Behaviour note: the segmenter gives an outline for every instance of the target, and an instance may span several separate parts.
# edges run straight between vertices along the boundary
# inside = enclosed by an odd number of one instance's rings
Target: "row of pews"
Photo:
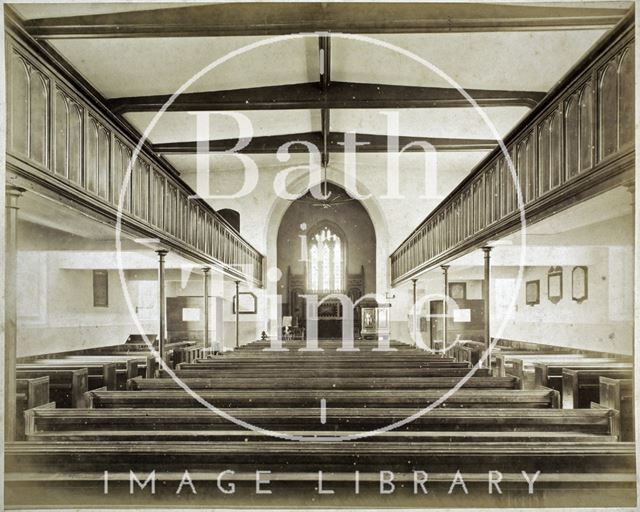
[[[126,389],[128,381],[135,378],[152,378],[157,374],[158,368],[157,362],[143,341],[136,342],[47,356],[23,358],[16,366],[17,384],[17,420],[20,434],[24,433],[24,414],[26,410],[37,408],[59,408],[63,409],[87,407],[87,391],[104,390],[113,391]],[[169,345],[167,360],[172,365],[193,361],[205,355],[206,351],[195,342],[179,342]]]
[[[558,391],[562,407],[566,409],[612,409],[618,411],[620,416],[620,434],[623,441],[634,441],[633,363],[630,358],[620,357],[601,357],[588,354],[562,353],[554,353],[514,354],[504,353],[496,355],[497,366],[505,369],[505,375],[512,375],[517,377],[525,388],[547,387]]]
[[[233,352],[179,363],[171,373],[131,376],[122,390],[101,386],[83,393],[83,408],[32,407],[25,410],[25,440],[6,445],[6,497],[17,506],[42,506],[63,498],[67,506],[144,505],[271,506],[409,506],[570,506],[588,499],[591,507],[635,504],[634,444],[621,440],[620,410],[608,406],[562,409],[562,391],[548,386],[522,386],[521,377],[512,374],[494,375],[484,367],[469,376],[471,363],[434,355],[394,342],[392,352],[375,352],[373,342],[358,342],[359,352],[339,352],[339,342],[321,341],[322,352],[300,352],[301,343],[287,342],[288,352],[265,352],[267,342],[256,342]],[[498,488],[487,481],[499,474]],[[185,488],[185,470],[191,483]],[[463,382],[454,394],[449,390]]]
[[[493,374],[500,377],[511,376],[517,378],[523,390],[543,388],[557,391],[561,406],[565,409],[582,409],[586,408],[611,409],[620,412],[621,438],[625,441],[634,441],[633,364],[631,358],[622,356],[611,357],[593,354],[554,351],[511,349],[507,347],[498,347],[491,355]],[[456,350],[456,360],[462,362],[467,361],[475,365],[479,359],[479,352],[484,350],[484,345],[476,342],[462,342]]]

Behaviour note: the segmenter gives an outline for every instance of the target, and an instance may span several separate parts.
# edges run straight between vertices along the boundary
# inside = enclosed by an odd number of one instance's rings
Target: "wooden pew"
[[[510,358],[513,356],[522,355],[530,355],[540,353],[530,350],[518,350],[508,349],[497,347],[492,352],[491,358],[495,376],[506,376],[507,372],[507,368],[511,368]]]
[[[27,378],[21,378],[17,379],[16,388],[17,393],[24,396],[24,400],[25,410],[33,408],[37,406],[45,404],[49,402],[49,376],[41,376],[43,377]]]
[[[562,407],[566,409],[575,408],[589,408],[592,402],[599,402],[600,390],[600,386],[599,377],[607,377],[617,379],[631,379],[634,371],[621,369],[617,370],[593,368],[585,369],[572,369],[564,368],[562,371]]]
[[[122,375],[123,385],[128,379],[140,376],[145,376],[149,377],[153,376],[154,364],[155,358],[149,353],[141,354],[128,354],[124,355],[120,354],[96,355],[66,355],[58,359],[52,361],[67,361],[74,364],[89,363],[87,364],[100,363],[107,364],[112,363],[116,365],[117,372],[118,376]],[[52,360],[47,360],[42,361],[46,363]]]
[[[547,352],[539,352],[527,350],[510,350],[506,351],[497,351],[492,353],[492,356],[496,370],[495,375],[498,376],[504,376],[508,374],[517,375],[513,368],[513,362],[516,360],[525,360],[535,358],[540,361],[550,358],[566,357],[581,358],[587,357],[582,354]]]
[[[311,378],[303,380],[296,378],[282,378],[266,380],[262,378],[235,378],[218,376],[209,378],[190,378],[181,380],[191,389],[265,389],[344,389],[449,389],[458,384],[461,378],[455,377],[380,378]],[[519,387],[518,379],[512,376],[503,378],[495,377],[471,377],[465,381],[463,387],[470,388],[503,389],[514,389]],[[181,386],[171,378],[148,379],[135,378],[128,381],[128,389],[135,390],[177,389]]]
[[[453,350],[457,361],[462,362],[469,362],[472,366],[476,365],[483,355],[487,348],[484,343],[470,340],[465,340],[458,343]]]
[[[584,366],[596,364],[604,365],[621,362],[619,359],[609,358],[589,358],[580,356],[576,357],[572,355],[568,356],[548,355],[544,356],[518,356],[512,360],[512,369],[510,373],[519,378],[521,383],[526,387],[535,386],[535,364],[549,363],[558,366],[570,367],[579,365]]]
[[[633,370],[633,365],[629,362],[600,362],[593,360],[582,359],[575,362],[555,362],[533,363],[535,378],[535,386],[543,386],[562,391],[562,373],[563,369],[567,369],[620,370]]]
[[[439,354],[435,354],[422,350],[418,349],[413,345],[398,342],[391,340],[388,346],[393,349],[393,353],[417,353],[439,357]],[[227,352],[228,354],[249,353],[253,353],[262,351],[266,348],[270,348],[272,342],[268,341],[256,341],[235,350]],[[355,348],[362,352],[367,352],[371,353],[373,349],[377,349],[379,345],[377,341],[367,340],[356,340],[352,343]],[[334,352],[343,346],[342,340],[331,340],[325,339],[323,340],[318,340],[318,346],[322,349],[326,351]],[[288,348],[294,352],[307,347],[307,340],[282,340],[282,345],[286,348]]]
[[[589,434],[599,436],[609,436],[613,439],[619,436],[619,412],[611,409],[542,409],[436,408],[395,429],[395,431],[442,432],[474,432],[466,439],[475,440],[490,432],[557,432],[561,434]],[[107,432],[138,431],[142,435],[155,432],[154,439],[162,439],[164,435],[171,436],[179,435],[181,431],[197,431],[201,434],[197,439],[206,440],[208,431],[230,430],[230,420],[204,408],[190,409],[185,408],[173,409],[148,408],[144,409],[104,409],[92,409],[48,410],[32,409],[25,411],[26,433],[28,438],[40,433],[51,433],[55,436],[65,432],[76,434],[83,432]],[[320,425],[318,408],[225,408],[224,412],[242,421],[278,432],[303,431],[323,432],[325,436],[334,436],[336,431],[353,432],[365,432],[384,427],[406,418],[419,411],[419,408],[369,408],[357,410],[350,408],[331,408],[324,425]]]
[[[50,400],[54,401],[57,407],[70,408],[80,408],[85,407],[85,394],[88,390],[88,370],[84,368],[71,369],[65,368],[41,368],[37,369],[18,369],[16,373],[19,379],[31,379],[45,376],[49,378],[49,384]]]
[[[87,385],[89,389],[93,389],[104,386],[112,390],[117,390],[117,371],[115,363],[102,363],[74,362],[57,359],[30,363],[21,363],[17,365],[17,370],[34,371],[52,369],[69,370],[86,368],[88,376]]]
[[[634,411],[633,388],[633,379],[616,379],[605,377],[600,377],[600,397],[599,402],[601,406],[610,408],[620,412],[621,432],[622,441],[634,441]]]
[[[223,369],[227,368],[236,370],[245,369],[254,369],[258,368],[288,370],[295,368],[333,368],[338,369],[343,368],[350,369],[359,367],[383,370],[389,368],[458,368],[467,369],[471,367],[468,362],[439,361],[421,361],[417,360],[399,361],[370,361],[366,360],[354,361],[335,361],[330,358],[300,361],[265,358],[262,362],[258,361],[239,360],[233,361],[229,360],[219,361],[215,359],[207,360],[199,360],[194,363],[184,363],[179,365],[179,369]]]
[[[442,357],[424,352],[417,351],[409,352],[374,352],[370,351],[340,352],[328,350],[318,351],[299,351],[291,348],[288,352],[271,352],[267,351],[254,353],[239,351],[217,355],[202,361],[236,361],[241,360],[255,362],[274,360],[299,361],[310,361],[331,360],[337,362],[359,362],[366,361],[370,362],[389,361],[404,362],[421,361],[444,362],[455,362],[454,357]]]
[[[354,467],[358,468],[361,485],[356,504],[368,508],[379,508],[381,499],[379,488],[380,459],[384,457],[386,469],[394,472],[397,487],[394,496],[418,508],[424,508],[426,499],[430,506],[450,507],[453,502],[477,509],[480,503],[488,507],[500,503],[508,508],[515,502],[522,506],[566,506],[586,500],[593,507],[625,506],[633,507],[635,503],[635,477],[633,467],[633,444],[617,442],[606,457],[611,443],[597,443],[585,450],[585,445],[566,442],[551,446],[543,442],[517,443],[470,443],[445,446],[441,443],[422,443],[419,449],[410,449],[406,443],[370,443],[366,446],[341,443],[309,443],[311,455],[305,463],[298,443],[273,443],[267,447],[265,443],[216,443],[209,446],[195,442],[149,443],[151,442],[119,442],[117,447],[111,442],[63,442],[40,444],[24,443],[9,445],[7,452],[6,493],[12,504],[40,510],[52,502],[70,504],[85,508],[94,502],[106,506],[121,506],[123,499],[132,507],[173,507],[183,510],[187,499],[190,506],[255,508],[256,468],[272,470],[267,488],[273,491],[263,503],[283,508],[293,502],[318,507],[317,468],[324,468],[325,488],[335,489],[335,494],[320,496],[323,504],[331,503],[334,508],[344,507],[344,497],[354,495]],[[165,468],[157,471],[156,495],[151,495],[148,487],[129,495],[129,469],[133,469],[143,482],[151,468]],[[502,494],[487,495],[487,473],[472,470],[474,466],[484,468],[488,461],[502,472]],[[429,471],[428,496],[412,493],[413,469]],[[460,492],[453,497],[447,495],[454,473],[450,468],[459,468],[470,493]],[[232,495],[221,494],[215,481],[222,470],[234,470],[222,483],[234,482],[238,491]],[[179,496],[176,492],[184,473],[187,467],[195,481],[198,494],[193,496],[187,486]],[[526,471],[531,478],[537,470],[541,471],[536,481],[533,495],[529,493],[520,471]],[[259,445],[265,451],[252,462],[248,453]],[[104,470],[109,470],[110,492],[104,495]],[[24,493],[36,487],[40,492]],[[235,461],[232,455],[234,451],[240,452]],[[376,449],[382,449],[378,458],[374,454]],[[544,460],[536,467],[536,458]]]
[[[174,369],[178,365],[182,363],[190,363],[194,361],[203,356],[203,348],[196,346],[189,346],[185,347],[177,347],[172,350],[172,361]]]
[[[97,360],[102,357],[104,361],[120,362],[132,360],[137,362],[138,376],[143,376],[149,378],[154,377],[157,366],[156,358],[148,351],[135,352],[135,351],[109,353],[107,350],[98,354],[77,355],[73,354],[64,357],[68,358],[77,358],[89,357]]]
[[[49,376],[24,379],[17,379],[16,384],[16,402],[17,424],[16,431],[19,439],[24,438],[24,411],[36,407],[49,403]]]
[[[449,368],[443,367],[409,368],[386,368],[382,370],[378,368],[330,368],[313,366],[309,368],[291,368],[285,374],[290,378],[299,377],[300,379],[330,377],[355,378],[368,377],[372,378],[382,375],[387,378],[422,377],[463,377],[470,373],[471,368]],[[212,369],[189,366],[188,370],[179,368],[172,373],[181,378],[213,378],[217,377],[242,378],[262,378],[269,379],[281,377],[284,369],[276,368],[250,368],[244,369],[228,368],[212,370]],[[477,377],[490,377],[489,370],[485,368],[475,369],[473,375]],[[161,372],[160,377],[169,377],[165,372]]]
[[[414,468],[427,468],[430,473],[442,472],[451,473],[453,467],[464,473],[474,473],[491,461],[491,467],[499,467],[501,471],[522,471],[560,474],[564,472],[575,473],[577,467],[584,473],[633,473],[635,469],[635,449],[633,443],[594,442],[589,447],[581,443],[550,443],[545,442],[517,443],[463,443],[457,444],[435,443],[383,443],[307,442],[303,451],[299,442],[274,441],[222,443],[136,441],[115,443],[107,441],[97,442],[16,443],[8,445],[5,452],[7,473],[38,473],[45,475],[98,471],[101,477],[105,470],[129,470],[133,464],[139,468],[159,468],[184,474],[184,468],[194,471],[246,470],[255,472],[255,468],[286,468],[293,473],[323,468],[327,471],[345,471],[353,473],[355,467],[362,471],[380,471],[380,464],[383,460],[385,469],[399,473],[411,473]]]
[[[226,390],[216,391],[198,391],[198,396],[209,403],[218,407],[318,407],[323,397],[331,407],[353,407],[357,408],[384,407],[390,408],[415,407],[426,407],[443,396],[443,390],[404,390],[398,391],[383,389],[381,390],[269,390],[265,391],[257,390],[244,391],[239,389],[230,394]],[[504,389],[498,390],[468,389],[462,388],[447,399],[440,407],[449,408],[559,408],[558,393],[550,389],[520,390]],[[94,408],[196,408],[202,405],[184,390],[113,391],[102,391],[94,390],[87,393],[88,406]]]

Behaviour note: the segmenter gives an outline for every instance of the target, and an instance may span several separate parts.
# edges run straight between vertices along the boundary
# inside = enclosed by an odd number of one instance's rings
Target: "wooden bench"
[[[37,364],[41,362],[45,364],[54,361],[64,361],[73,364],[100,364],[115,364],[118,377],[122,376],[122,380],[126,383],[126,380],[139,376],[152,377],[155,366],[155,358],[148,352],[143,354],[130,354],[124,355],[120,354],[100,355],[65,355],[58,359],[50,359],[36,360]]]
[[[300,361],[274,360],[270,361],[268,357],[263,362],[235,360],[218,361],[214,359],[208,360],[199,360],[194,363],[184,363],[178,366],[179,369],[252,369],[270,369],[289,370],[293,368],[333,368],[337,369],[344,368],[359,368],[381,369],[396,368],[406,369],[415,368],[456,368],[467,369],[471,367],[468,362],[439,361],[421,361],[417,360],[401,361],[370,361],[366,360],[354,361],[333,361],[331,358]]]
[[[386,378],[396,377],[400,378],[411,377],[463,377],[470,373],[471,368],[455,368],[437,367],[415,368],[386,368],[382,370],[378,368],[337,368],[313,367],[307,368],[290,368],[285,374],[290,378],[299,377],[300,379],[330,377],[350,378],[375,377],[382,375]],[[242,378],[261,378],[268,379],[277,378],[283,376],[283,370],[278,368],[263,368],[247,369],[227,368],[214,370],[207,368],[197,368],[202,365],[196,365],[197,367],[189,366],[188,370],[181,368],[172,372],[180,378],[213,378],[217,377]],[[478,377],[490,377],[488,368],[475,369],[473,376]],[[161,372],[160,377],[169,377],[165,372]]]
[[[265,380],[264,378],[233,378],[220,376],[208,378],[188,378],[181,381],[191,389],[265,389],[353,389],[449,389],[460,383],[461,378],[456,377],[380,378],[310,378],[302,380],[298,378],[277,378]],[[465,381],[463,387],[467,388],[512,389],[519,387],[519,383],[517,378],[511,376],[502,378],[498,377],[471,377]],[[159,389],[177,389],[181,386],[171,378],[147,379],[135,378],[128,381],[128,389],[134,390]]]
[[[150,378],[154,377],[158,365],[155,356],[147,350],[138,352],[134,351],[122,352],[116,352],[112,353],[105,351],[98,354],[89,354],[85,356],[81,355],[71,355],[65,357],[90,357],[95,359],[102,358],[106,361],[122,362],[123,361],[132,360],[137,361],[138,375]]]
[[[172,359],[173,368],[182,363],[190,363],[194,361],[203,356],[203,348],[196,346],[188,346],[186,347],[177,347],[172,350]]]
[[[495,376],[505,376],[507,373],[507,368],[510,368],[511,363],[510,363],[512,356],[525,355],[531,355],[543,352],[538,352],[531,350],[520,350],[508,349],[496,346],[491,355],[493,371]]]
[[[558,352],[540,352],[528,350],[510,350],[506,351],[497,351],[492,353],[492,357],[494,361],[496,376],[503,376],[509,374],[515,375],[512,363],[516,360],[528,360],[534,358],[539,361],[548,360],[556,360],[563,357],[582,358],[587,357],[582,354],[578,354]]]
[[[599,403],[602,407],[612,408],[620,412],[621,430],[621,436],[624,441],[634,441],[634,412],[633,383],[633,379],[616,379],[605,377],[599,377],[600,384]]]
[[[100,363],[78,360],[71,360],[61,359],[57,365],[68,368],[75,367],[81,367],[89,369],[89,385],[90,389],[106,386],[111,389],[118,390],[126,389],[126,383],[130,375],[138,376],[140,375],[137,369],[137,363],[126,364],[114,363]],[[95,370],[100,366],[106,366],[113,366],[113,370],[106,379]],[[43,360],[40,364],[57,364],[47,360]]]
[[[74,369],[60,368],[40,368],[36,369],[17,369],[17,375],[18,379],[29,379],[41,377],[49,377],[49,388],[50,400],[54,401],[57,407],[70,408],[78,408],[85,407],[85,394],[88,390],[88,370],[85,368]]]
[[[460,362],[468,362],[474,367],[482,357],[488,347],[484,343],[470,340],[465,340],[457,343],[453,350],[455,359]]]
[[[584,366],[594,364],[610,364],[619,362],[619,359],[609,358],[594,358],[566,356],[560,357],[556,355],[550,356],[519,356],[513,359],[511,363],[512,367],[509,373],[519,378],[524,387],[528,387],[535,386],[535,364],[541,364],[546,363],[561,367]]]
[[[449,362],[455,362],[454,357],[443,357],[419,351],[407,352],[392,352],[386,351],[376,352],[363,350],[354,352],[341,352],[328,350],[316,351],[300,351],[291,348],[287,352],[273,352],[267,351],[255,353],[239,351],[235,352],[227,352],[208,358],[202,361],[237,361],[241,360],[253,362],[284,361],[323,361],[330,360],[336,362],[356,362],[361,363],[365,361],[373,363],[380,361],[411,362],[418,361]]]
[[[100,363],[74,362],[56,359],[45,362],[22,363],[17,365],[17,370],[32,371],[37,371],[51,369],[67,370],[80,369],[86,369],[88,377],[87,383],[88,389],[93,389],[105,386],[110,390],[114,390],[118,389],[117,382],[117,369],[114,363]]]
[[[225,468],[211,462],[219,457],[220,451],[203,450],[196,454],[194,448],[172,448],[185,443],[174,443],[165,450],[171,460],[166,471],[148,452],[146,444],[132,449],[132,457],[145,450],[145,466],[130,464],[142,483],[148,477],[150,468],[155,469],[155,494],[151,494],[148,484],[143,491],[134,486],[134,494],[130,494],[130,471],[113,463],[108,463],[109,494],[104,494],[104,470],[95,465],[53,463],[45,465],[46,470],[33,471],[31,466],[5,473],[5,501],[13,508],[42,509],[54,503],[64,503],[67,507],[82,508],[88,503],[100,503],[102,507],[118,508],[126,498],[128,506],[138,508],[158,507],[184,509],[186,500],[190,507],[256,509],[256,501],[270,508],[286,508],[296,503],[297,508],[317,508],[319,499],[324,508],[345,508],[345,497],[356,500],[358,508],[379,509],[381,501],[387,501],[389,496],[380,496],[380,474],[362,453],[352,453],[352,459],[365,462],[371,469],[358,468],[359,494],[354,497],[354,470],[334,471],[333,467],[319,461],[318,454],[311,459],[315,465],[297,471],[288,469],[284,463],[277,467],[262,464],[256,467],[269,469],[271,473],[261,478],[270,480],[263,488],[272,491],[268,496],[256,496],[256,469],[247,463],[229,465],[234,473],[220,474]],[[501,471],[501,493],[487,494],[487,472],[473,471],[470,463],[456,466],[461,450],[450,450],[445,453],[441,442],[432,447],[434,455],[440,458],[446,455],[451,466],[441,465],[440,471],[433,473],[424,453],[418,453],[416,470],[423,468],[429,473],[427,486],[429,493],[426,497],[420,488],[413,494],[414,476],[411,467],[402,468],[399,461],[393,460],[395,490],[392,498],[403,502],[405,508],[424,509],[426,499],[431,509],[447,509],[459,507],[489,510],[497,506],[531,508],[549,507],[566,508],[585,501],[595,508],[635,506],[635,476],[628,462],[631,447],[619,446],[613,453],[615,460],[624,462],[620,471],[599,469],[583,472],[565,466],[554,472],[546,462],[537,477],[531,495],[521,472],[511,460],[530,448],[540,457],[560,459],[561,448],[552,445],[542,452],[543,443],[532,442],[518,449],[508,444],[490,456]],[[11,451],[13,461],[21,454],[29,453],[29,464],[39,455],[50,460],[50,454],[71,455],[66,443],[48,443],[36,450]],[[184,475],[184,467],[188,468],[198,494],[193,496],[187,484],[179,495],[176,491]],[[598,463],[605,444],[601,442],[584,456],[585,464]],[[468,495],[458,485],[452,494],[448,494],[455,472],[454,467],[460,467]],[[483,443],[482,447],[467,451],[476,462],[496,443]],[[324,488],[334,490],[334,494],[318,496],[318,467],[323,468]],[[224,489],[233,482],[235,494],[223,494],[217,486],[219,475]],[[92,443],[82,442],[77,457],[82,461]],[[581,458],[580,445],[566,443],[572,456]],[[186,463],[196,457],[210,461],[205,468],[200,462],[194,466]],[[96,450],[100,457],[111,458],[101,444]],[[118,444],[127,451],[134,442]],[[183,461],[183,470],[178,469],[178,463],[172,461]],[[525,468],[530,479],[536,473]],[[331,451],[326,450],[326,460],[331,460]],[[36,487],[40,492],[25,492]]]
[[[564,368],[562,371],[562,407],[567,409],[574,408],[589,408],[592,402],[599,402],[600,392],[600,377],[607,377],[617,379],[631,379],[634,371],[621,369],[616,370],[595,368],[583,369],[574,369]]]
[[[357,408],[382,407],[394,408],[411,407],[425,407],[443,396],[443,390],[403,390],[399,391],[383,389],[381,390],[252,390],[248,391],[236,390],[232,393],[225,391],[199,391],[197,396],[218,407],[319,407],[320,401],[324,398],[329,407],[353,407]],[[548,389],[524,390],[501,389],[497,390],[468,389],[462,388],[452,395],[439,407],[452,408],[559,408],[558,392]],[[88,407],[99,408],[192,408],[202,406],[192,396],[182,390],[112,391],[93,391],[87,393]]]
[[[16,403],[17,425],[16,430],[21,439],[24,437],[24,411],[36,407],[49,403],[49,376],[45,376],[35,378],[17,379],[16,384]]]
[[[434,354],[427,351],[421,350],[412,345],[391,340],[388,346],[393,349],[393,353],[415,353],[429,355],[436,357],[441,356],[438,354]],[[230,354],[245,353],[255,353],[271,347],[271,341],[257,341],[252,343],[245,345],[238,349],[231,351]],[[371,353],[372,349],[377,349],[379,345],[378,341],[354,339],[353,346],[363,352]],[[319,347],[327,351],[334,352],[343,346],[342,340],[322,339],[317,342]],[[288,348],[292,351],[296,351],[307,347],[307,340],[284,340],[283,338],[282,343],[284,347]]]
[[[24,398],[24,402],[25,410],[41,405],[45,404],[49,402],[49,376],[41,376],[43,377],[27,378],[18,378],[16,384],[16,392]]]
[[[535,379],[535,386],[542,386],[551,388],[562,392],[562,369],[624,370],[633,370],[633,363],[623,362],[601,362],[585,359],[574,362],[561,362],[557,363],[553,362],[535,363],[533,364]]]
[[[395,429],[401,431],[478,432],[557,432],[563,434],[582,433],[615,438],[619,436],[619,412],[611,409],[483,409],[477,408],[461,409],[436,408]],[[170,433],[174,431],[199,431],[203,440],[209,430],[229,430],[232,425],[227,418],[202,407],[195,409],[160,409],[156,408],[134,409],[30,409],[25,412],[26,434],[28,438],[39,433],[56,432],[119,432],[124,431],[157,432],[156,438],[162,438],[163,433]],[[238,419],[260,427],[280,432],[293,430],[300,431],[311,430],[315,432],[322,431],[325,436],[334,436],[336,431],[363,432],[381,428],[406,418],[419,411],[419,408],[369,408],[357,410],[350,408],[330,408],[325,425],[320,425],[318,408],[278,408],[225,408],[224,412]]]
[[[515,442],[491,443],[383,443],[307,442],[302,450],[299,442],[278,441],[213,443],[191,442],[126,441],[115,443],[111,441],[78,443],[70,442],[26,443],[8,444],[5,451],[7,473],[31,473],[52,475],[66,472],[75,473],[98,471],[127,471],[131,468],[160,468],[164,471],[176,471],[183,474],[186,467],[191,471],[219,471],[230,469],[240,472],[266,468],[276,470],[283,467],[292,472],[301,472],[323,468],[327,472],[352,471],[380,471],[382,460],[384,469],[400,473],[410,473],[416,468],[424,468],[431,473],[450,473],[458,469],[463,473],[476,473],[490,461],[490,466],[505,472],[521,471],[559,474],[563,472],[574,473],[578,467],[585,473],[635,473],[635,449],[633,443],[596,442],[589,445],[582,443]]]

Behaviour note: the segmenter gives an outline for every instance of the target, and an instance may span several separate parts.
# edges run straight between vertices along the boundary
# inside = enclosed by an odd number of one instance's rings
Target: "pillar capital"
[[[493,248],[494,247],[488,246],[483,246],[482,249],[485,254],[485,256],[489,255],[489,254]]]
[[[24,188],[12,185],[7,185],[5,190],[6,200],[6,208],[18,209],[18,200],[27,190]]]
[[[167,255],[169,251],[164,249],[160,249],[155,251],[158,255],[161,260]]]
[[[450,266],[451,265],[445,264],[441,265],[440,264],[441,269],[446,273],[448,270]]]
[[[212,269],[209,267],[203,267],[202,270],[202,272],[206,274],[207,273]]]

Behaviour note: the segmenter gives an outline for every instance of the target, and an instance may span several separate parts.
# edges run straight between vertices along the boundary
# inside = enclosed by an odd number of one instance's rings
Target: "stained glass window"
[[[341,238],[336,234],[332,232],[330,228],[325,227],[310,237],[309,244],[309,284],[311,291],[320,292],[329,292],[342,291],[343,287],[343,271],[344,267],[343,254],[343,247]]]
[[[311,290],[318,290],[319,278],[318,245],[312,244],[310,251],[310,268]]]

